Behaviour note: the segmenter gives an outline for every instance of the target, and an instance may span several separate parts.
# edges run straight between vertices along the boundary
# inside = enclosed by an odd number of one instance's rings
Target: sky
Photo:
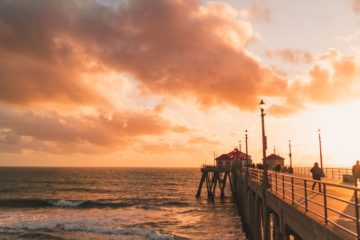
[[[291,139],[294,166],[310,166],[319,159],[318,128],[321,132],[324,167],[350,167],[360,156],[360,0],[285,1],[281,0],[228,0],[224,1],[188,0],[0,0],[0,166],[71,166],[136,167],[198,167],[205,163],[213,163],[214,156],[229,152],[240,145],[243,152],[245,148],[245,132],[247,128],[249,153],[257,164],[262,159],[261,125],[259,103],[262,98],[266,104],[265,128],[268,144],[267,154],[275,152],[285,158],[285,164],[289,165],[288,144]]]

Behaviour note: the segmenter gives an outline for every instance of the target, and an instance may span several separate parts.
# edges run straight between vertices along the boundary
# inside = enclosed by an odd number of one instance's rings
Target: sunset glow
[[[212,163],[214,156],[230,151],[241,142],[244,148],[246,128],[249,135],[249,153],[255,162],[261,162],[261,124],[259,104],[261,98],[266,102],[266,131],[269,154],[275,150],[288,161],[288,141],[291,140],[294,165],[309,166],[319,159],[318,129],[321,129],[325,167],[339,166],[348,167],[360,158],[360,0],[280,1],[225,0],[221,1],[179,0],[91,0],[87,1],[67,0],[1,0],[0,7],[0,166],[103,166],[126,167],[198,167],[204,163]]]

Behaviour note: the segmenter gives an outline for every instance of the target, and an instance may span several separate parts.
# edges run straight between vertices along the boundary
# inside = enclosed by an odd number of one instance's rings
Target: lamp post
[[[241,153],[241,140],[239,140],[239,150]]]
[[[264,112],[264,108],[265,104],[263,100],[261,98],[260,107],[261,112],[262,130],[262,135],[263,153],[263,175],[262,186],[266,189],[270,188],[270,184],[269,182],[267,170],[267,166],[265,163],[266,156],[267,142],[265,132],[264,116],[266,115]]]
[[[266,153],[267,145],[267,141],[265,133],[265,129],[264,118],[266,114],[265,115],[264,110],[265,104],[264,102],[261,98],[261,101],[259,105],[260,105],[261,114],[262,128],[262,141],[263,147],[262,145],[263,157],[263,166],[265,163]]]
[[[265,196],[266,192],[267,189],[271,188],[271,178],[269,182],[267,169],[267,165],[265,164],[266,154],[267,142],[265,132],[264,115],[265,117],[264,108],[265,102],[261,99],[260,106],[261,113],[262,133],[263,154],[263,173],[261,187],[262,185],[262,195]],[[264,232],[263,230],[264,235],[264,239],[270,239],[270,214],[268,210],[264,207],[262,213],[264,221],[263,222],[263,226]]]
[[[290,162],[289,173],[293,173],[292,161],[292,157],[291,144],[291,140],[289,140],[289,156]]]
[[[248,131],[246,128],[245,133],[245,141],[246,153],[246,157],[247,167],[249,164],[248,149]]]
[[[320,159],[320,164],[322,170],[323,168],[323,162],[322,149],[321,134],[321,132],[319,128],[318,130],[318,135],[319,143]]]

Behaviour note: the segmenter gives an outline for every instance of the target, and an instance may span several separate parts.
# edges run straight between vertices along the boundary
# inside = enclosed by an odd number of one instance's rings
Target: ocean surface
[[[55,240],[70,239],[173,239],[246,239],[241,227],[241,221],[233,204],[229,190],[224,201],[217,197],[214,202],[208,201],[204,187],[201,199],[197,200],[195,196],[200,177],[200,169],[156,169],[134,168],[0,168],[0,239],[51,239]]]

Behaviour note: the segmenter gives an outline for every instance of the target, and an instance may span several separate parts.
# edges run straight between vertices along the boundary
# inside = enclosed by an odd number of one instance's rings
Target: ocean
[[[102,239],[165,239],[246,239],[241,226],[241,222],[229,191],[223,201],[217,197],[214,202],[208,201],[205,188],[199,201],[195,196],[200,177],[200,169],[183,169],[113,168],[0,168],[0,239],[51,239],[55,240]]]

